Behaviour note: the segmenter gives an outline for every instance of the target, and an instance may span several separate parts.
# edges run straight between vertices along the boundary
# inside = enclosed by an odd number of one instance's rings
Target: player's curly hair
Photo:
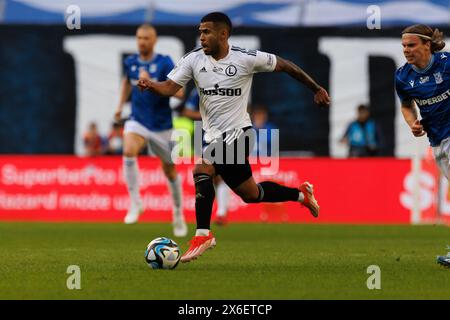
[[[431,42],[430,48],[432,54],[433,53],[441,50],[445,47],[444,36],[443,32],[441,32],[436,27],[434,30],[430,27],[426,25],[421,24],[417,24],[408,27],[403,30],[401,34],[411,34],[418,35],[421,40],[423,44],[427,41]]]

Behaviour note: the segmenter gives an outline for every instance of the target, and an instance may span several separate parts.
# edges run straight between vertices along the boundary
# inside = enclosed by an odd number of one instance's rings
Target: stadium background
[[[161,52],[171,54],[175,60],[195,46],[197,39],[196,25],[203,14],[214,9],[228,12],[236,26],[233,35],[237,44],[276,53],[297,63],[328,89],[334,102],[329,110],[315,108],[312,103],[312,94],[285,75],[274,74],[258,75],[254,79],[252,102],[269,106],[271,120],[280,128],[280,173],[274,178],[292,185],[307,179],[320,186],[318,196],[324,209],[320,222],[349,223],[374,223],[449,222],[450,204],[447,181],[438,178],[436,167],[427,155],[427,138],[414,139],[402,119],[393,85],[393,72],[403,63],[399,34],[404,25],[421,21],[438,27],[450,35],[448,1],[378,1],[381,10],[381,29],[370,30],[366,27],[371,1],[232,1],[220,6],[213,1],[199,1],[195,7],[184,1],[113,1],[106,7],[94,1],[78,1],[81,11],[81,30],[70,30],[66,27],[65,10],[70,2],[22,0],[1,1],[0,28],[0,143],[0,219],[7,220],[29,220],[120,221],[126,207],[123,203],[126,192],[121,176],[120,157],[78,158],[82,153],[81,137],[89,122],[96,121],[101,132],[107,133],[117,101],[122,58],[134,51],[134,35],[137,24],[147,21],[154,23],[160,36]],[[338,142],[346,126],[355,116],[355,108],[360,103],[370,103],[374,119],[381,125],[384,138],[380,158],[372,159],[345,160],[346,150]],[[142,159],[141,167],[148,171],[143,192],[149,202],[144,221],[169,221],[170,214],[165,185],[154,159]],[[233,196],[230,219],[236,221],[259,221],[259,211],[264,210],[286,213],[287,221],[308,222],[309,217],[299,217],[290,205],[265,208],[261,205],[248,207]],[[192,189],[189,166],[180,166],[186,193],[185,205],[189,220],[193,220]],[[421,169],[416,168],[413,159],[420,159]],[[387,200],[380,203],[374,194]],[[420,21],[413,17],[420,12]],[[278,221],[278,214],[271,220]]]

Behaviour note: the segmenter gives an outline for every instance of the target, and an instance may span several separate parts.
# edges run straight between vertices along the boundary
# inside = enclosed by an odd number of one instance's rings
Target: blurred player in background
[[[217,201],[217,205],[216,218],[215,222],[217,226],[222,226],[226,225],[228,221],[227,217],[230,195],[230,189],[219,175],[217,175],[213,178]],[[201,120],[201,115],[199,111],[199,107],[200,101],[198,92],[197,88],[193,88],[188,98],[185,103],[184,107],[181,111],[181,115],[189,118],[193,120]]]
[[[155,53],[154,49],[157,39],[157,34],[154,27],[144,24],[137,29],[136,36],[139,53],[127,57],[124,62],[125,76],[123,80],[119,105],[115,113],[115,120],[120,121],[123,108],[131,93],[131,118],[125,122],[124,133],[124,149],[123,154],[124,174],[131,202],[129,210],[123,221],[127,224],[137,223],[140,214],[144,211],[139,188],[139,172],[137,158],[140,151],[148,144],[153,153],[160,158],[165,176],[167,177],[170,191],[173,201],[173,224],[175,236],[182,237],[187,234],[187,227],[184,219],[182,207],[182,191],[181,184],[171,157],[172,111],[169,104],[169,97],[162,97],[149,92],[142,92],[137,88],[138,78],[156,81],[165,81],[168,74],[174,66],[170,57]],[[183,98],[183,91],[180,87],[173,95],[179,98]]]
[[[444,36],[438,29],[433,30],[425,25],[414,25],[402,30],[402,40],[403,52],[408,62],[396,71],[396,90],[401,102],[401,110],[405,120],[410,127],[414,136],[419,137],[427,134],[437,163],[443,175],[449,178],[450,153],[450,72],[450,54],[446,52],[438,52],[445,47]],[[419,120],[415,104],[419,108],[422,119]]]
[[[325,107],[330,101],[328,93],[300,68],[291,62],[269,53],[253,50],[249,51],[238,47],[230,46],[228,42],[232,27],[230,19],[224,13],[214,12],[203,17],[199,26],[201,47],[186,54],[168,76],[168,81],[154,82],[145,78],[139,79],[139,86],[144,90],[149,90],[164,96],[171,96],[193,79],[200,93],[200,110],[203,122],[205,149],[205,153],[220,149],[224,151],[223,159],[234,158],[233,164],[216,160],[210,161],[204,154],[202,163],[196,164],[193,172],[196,196],[196,211],[197,229],[188,249],[181,258],[181,262],[188,262],[200,256],[206,250],[215,246],[216,241],[210,229],[211,212],[215,195],[212,177],[219,174],[231,189],[247,203],[296,201],[307,207],[313,216],[318,217],[319,207],[313,195],[313,186],[305,181],[299,188],[289,188],[268,180],[257,184],[253,179],[251,167],[248,160],[248,155],[250,151],[247,131],[251,132],[251,122],[247,109],[253,74],[259,72],[285,72],[314,91],[314,102]],[[237,162],[238,158],[245,158],[245,162]]]

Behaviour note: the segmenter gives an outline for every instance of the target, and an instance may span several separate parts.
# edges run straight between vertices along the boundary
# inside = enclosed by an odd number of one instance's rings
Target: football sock
[[[181,182],[179,177],[178,174],[174,180],[169,180],[168,178],[168,184],[170,192],[172,197],[174,208],[173,210],[174,218],[183,218],[182,203],[182,193]]]
[[[132,206],[138,206],[142,205],[142,201],[140,197],[139,182],[139,170],[137,161],[136,157],[123,157],[123,168],[125,180],[130,197]]]
[[[210,230],[208,229],[197,229],[196,232],[196,234],[194,235],[199,236],[208,236]]]
[[[224,181],[220,181],[216,186],[217,202],[217,216],[219,217],[223,217],[227,214],[229,198],[230,196],[230,190]]]
[[[197,229],[210,229],[210,224],[213,202],[214,202],[215,192],[212,180],[212,177],[207,174],[199,173],[201,174],[194,174],[195,194],[195,209],[196,213]]]
[[[293,188],[287,187],[271,181],[265,181],[258,184],[259,190],[260,191],[258,199],[256,202],[276,202],[295,201],[299,201],[300,197],[299,196],[300,192],[297,188]]]

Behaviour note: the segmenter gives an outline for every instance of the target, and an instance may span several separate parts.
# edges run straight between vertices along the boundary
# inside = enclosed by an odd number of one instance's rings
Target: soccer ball
[[[180,259],[180,251],[178,245],[173,240],[164,237],[160,237],[153,240],[149,243],[145,252],[145,260],[149,266],[153,269],[173,269],[177,266]]]

